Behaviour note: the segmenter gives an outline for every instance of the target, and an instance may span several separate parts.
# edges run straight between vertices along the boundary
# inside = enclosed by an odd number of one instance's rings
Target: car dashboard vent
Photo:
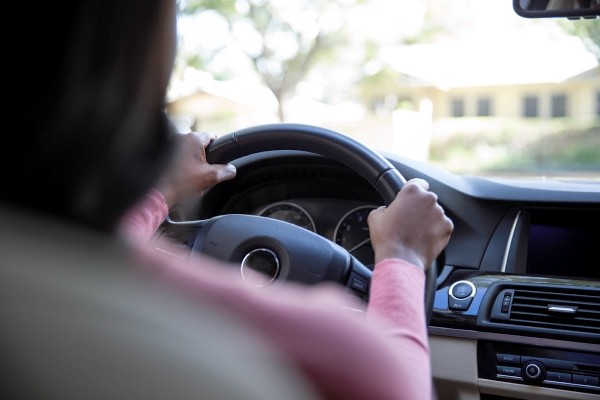
[[[498,293],[493,304],[490,316],[490,322],[499,322],[537,332],[550,331],[568,332],[569,334],[578,333],[586,335],[590,334],[600,339],[600,290],[592,289],[543,285],[537,286],[528,285],[520,287],[505,288]]]

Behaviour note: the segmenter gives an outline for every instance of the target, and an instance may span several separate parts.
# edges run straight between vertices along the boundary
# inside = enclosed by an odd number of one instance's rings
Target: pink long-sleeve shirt
[[[369,303],[366,308],[353,297],[342,291],[339,285],[327,284],[307,286],[290,283],[262,288],[248,287],[230,268],[224,268],[221,262],[200,254],[184,259],[156,251],[152,237],[169,212],[162,193],[154,190],[126,215],[121,224],[121,233],[139,249],[138,255],[145,263],[159,269],[163,275],[185,285],[191,285],[206,298],[223,306],[249,324],[295,364],[320,394],[329,399],[408,399],[412,400],[431,399],[432,395],[430,363],[424,308],[424,272],[416,266],[399,259],[386,259],[376,264],[371,283]],[[365,312],[350,311],[363,308]]]

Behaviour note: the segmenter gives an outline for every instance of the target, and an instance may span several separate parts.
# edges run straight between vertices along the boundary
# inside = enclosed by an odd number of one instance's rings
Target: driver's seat
[[[314,399],[319,397],[289,363],[272,349],[247,326],[191,293],[182,293],[147,270],[128,262],[123,245],[96,233],[64,224],[0,204],[0,346],[0,397],[7,399],[50,399],[54,400],[133,399]]]

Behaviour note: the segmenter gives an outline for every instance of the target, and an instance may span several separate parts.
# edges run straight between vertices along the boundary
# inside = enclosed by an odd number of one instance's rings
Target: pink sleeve
[[[420,268],[403,260],[397,259],[386,259],[376,265],[373,274],[366,320],[381,322],[383,331],[397,341],[396,346],[402,349],[402,355],[404,362],[401,367],[411,379],[405,382],[404,398],[411,398],[428,399],[432,398],[430,355],[429,350],[427,327],[425,316],[424,298],[425,292],[425,274]]]
[[[401,259],[386,259],[376,265],[373,275],[370,293],[367,318],[377,318],[384,322],[386,332],[391,335],[406,336],[415,342],[422,349],[428,351],[427,333],[425,320],[424,299],[425,275],[421,269]]]
[[[145,250],[146,265],[155,265],[163,277],[195,292],[206,301],[219,303],[246,322],[278,350],[292,361],[326,399],[376,399],[381,400],[430,399],[432,390],[430,364],[423,310],[424,273],[416,267],[400,260],[385,260],[376,266],[372,283],[371,298],[366,314],[349,310],[360,308],[355,298],[342,291],[337,284],[324,284],[308,286],[290,283],[260,289],[248,287],[241,281],[238,270],[213,259],[196,254],[188,261]]]
[[[152,189],[144,198],[135,205],[125,214],[120,223],[119,232],[128,240],[139,243],[144,243],[148,242],[168,215],[168,207],[162,194],[157,189]]]

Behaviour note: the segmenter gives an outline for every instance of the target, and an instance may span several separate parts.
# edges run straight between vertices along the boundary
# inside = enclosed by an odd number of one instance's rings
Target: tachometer
[[[364,264],[368,266],[374,264],[374,254],[370,239],[369,230],[367,220],[369,213],[377,207],[368,205],[358,207],[353,209],[344,215],[337,224],[334,234],[334,242],[343,247]]]
[[[258,215],[272,218],[291,223],[309,230],[316,233],[316,227],[313,219],[307,211],[296,203],[290,202],[278,202],[269,205],[261,210]]]

